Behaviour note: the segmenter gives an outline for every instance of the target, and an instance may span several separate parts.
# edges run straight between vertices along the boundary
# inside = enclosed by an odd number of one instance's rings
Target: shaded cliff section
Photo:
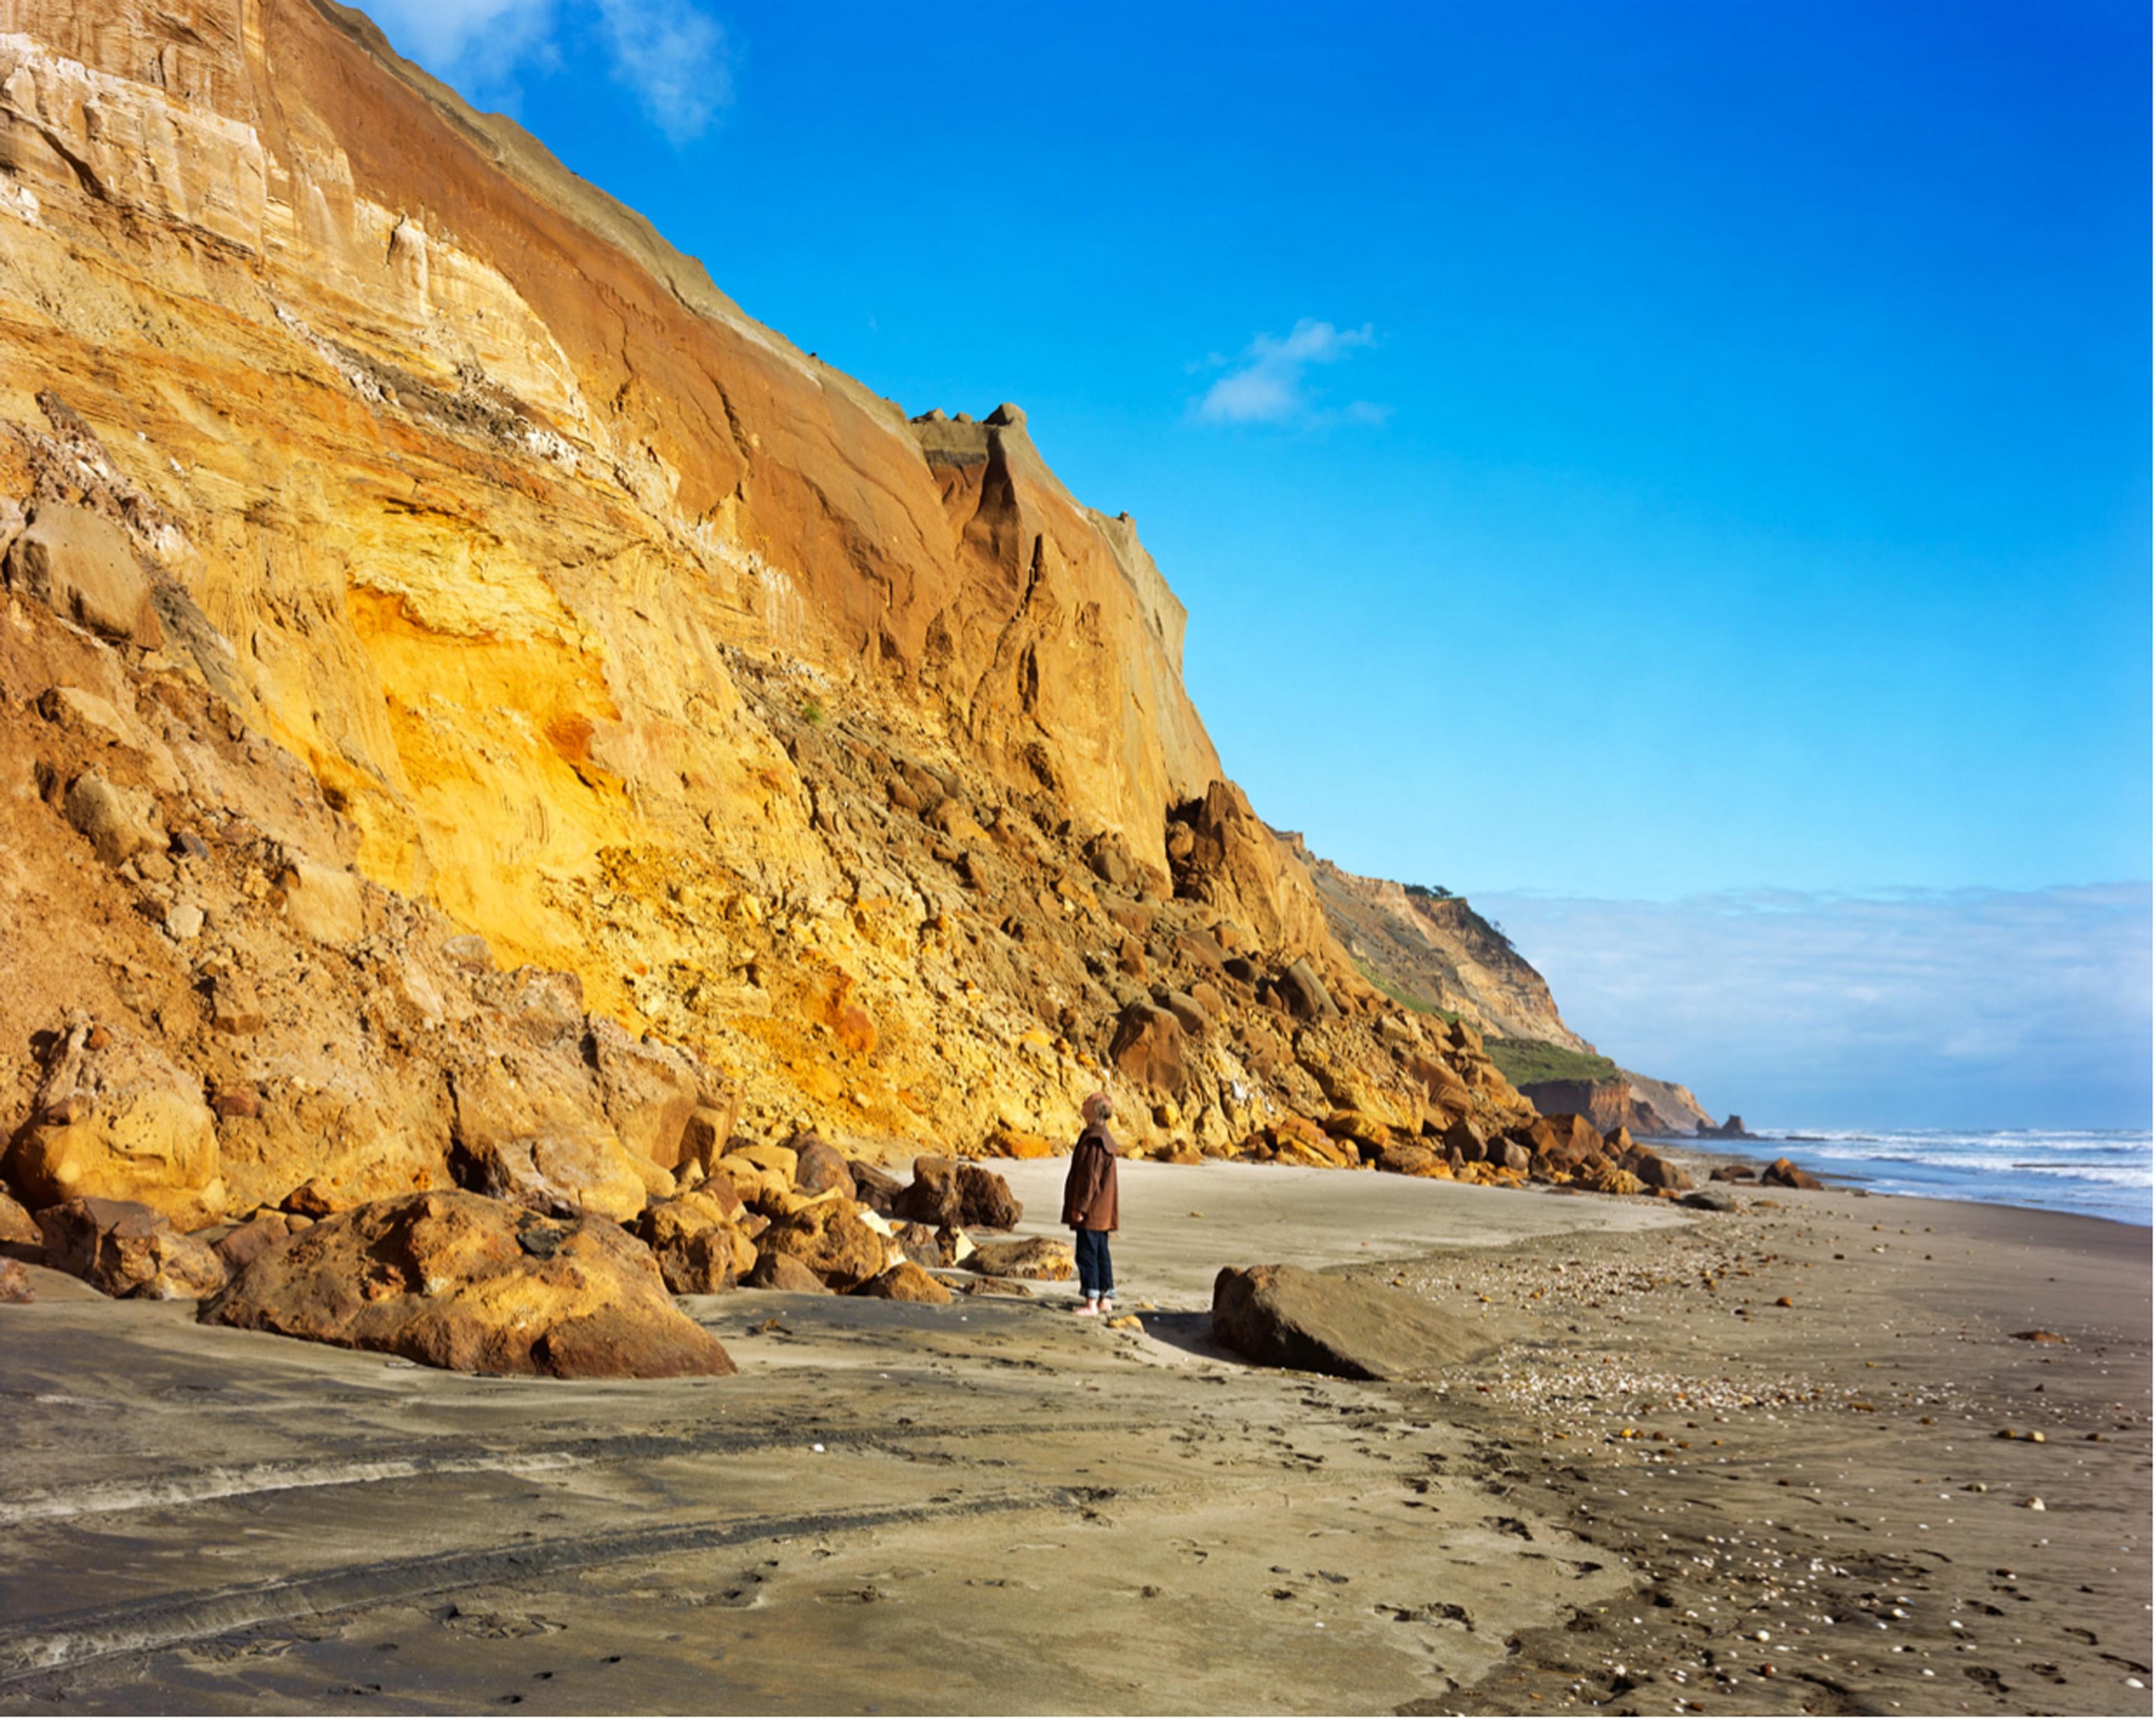
[[[604,1164],[627,1202],[681,1166],[687,1128],[772,1141],[806,1123],[862,1150],[991,1150],[1075,1132],[1082,1095],[1112,1079],[1131,1137],[1160,1153],[1224,1153],[1303,1118],[1436,1140],[1458,1125],[1491,1137],[1533,1117],[1474,1032],[1398,1006],[1362,976],[1330,930],[1311,873],[1228,781],[1180,678],[1183,614],[1127,519],[1081,506],[1045,467],[1017,408],[911,417],[751,320],[634,216],[394,55],[362,17],[316,0],[0,0],[0,942],[39,953],[0,997],[0,1134],[69,1152],[152,1094],[192,1217],[311,1185],[310,1207],[424,1188],[535,1140]]]
[[[1547,983],[1499,930],[1460,897],[1444,891],[1358,875],[1309,854],[1297,836],[1287,839],[1306,859],[1331,930],[1363,977],[1404,1007],[1469,1022],[1482,1033],[1491,1055],[1512,1081],[1545,1115],[1581,1113],[1607,1132],[1623,1127],[1644,1136],[1688,1135],[1714,1127],[1714,1121],[1686,1086],[1624,1070],[1566,1026]]]

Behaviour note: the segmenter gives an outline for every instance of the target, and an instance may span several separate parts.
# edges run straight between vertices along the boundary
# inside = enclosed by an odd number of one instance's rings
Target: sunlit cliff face
[[[1230,788],[1179,678],[1183,615],[1129,522],[1081,507],[1040,460],[1019,410],[916,421],[752,321],[637,218],[567,173],[506,121],[480,118],[393,54],[359,15],[292,0],[158,9],[129,0],[0,0],[0,492],[33,515],[41,501],[76,502],[121,524],[177,621],[160,650],[122,652],[98,673],[130,701],[167,675],[203,688],[296,775],[251,805],[267,837],[483,935],[496,963],[570,972],[590,1010],[690,1049],[726,1082],[744,1117],[934,1146],[1076,1127],[1075,1103],[1117,1055],[1152,1086],[1124,1109],[1142,1135],[1224,1143],[1291,1109],[1323,1112],[1348,1090],[1412,1127],[1433,1092],[1366,1024],[1379,1001],[1329,936],[1308,873]],[[1342,1014],[1297,1019],[1271,984],[1306,956]],[[1146,1009],[1199,993],[1167,1063]],[[217,814],[219,787],[187,778],[172,818]],[[39,1030],[33,994],[14,1001],[12,1045]],[[1517,1106],[1499,1081],[1476,1103]]]

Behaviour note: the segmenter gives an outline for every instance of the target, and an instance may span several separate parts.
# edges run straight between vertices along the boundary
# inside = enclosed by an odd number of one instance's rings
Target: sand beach
[[[381,1358],[194,1324],[184,1304],[116,1302],[40,1271],[35,1305],[3,1310],[10,1461],[0,1496],[0,1707],[10,1712],[2143,1712],[2149,1707],[2149,1233],[2035,1211],[1839,1194],[1739,1193],[1738,1210],[1276,1167],[1130,1163],[1116,1263],[1136,1330],[1073,1317],[1064,1286],[937,1307],[745,1291],[686,1302],[742,1365],[728,1379],[577,1384],[454,1376]],[[1490,1358],[1424,1381],[1366,1384],[1250,1367],[1212,1344],[1206,1309],[1216,1268],[1265,1260],[1367,1274],[1486,1324],[1504,1343]],[[1040,1231],[1062,1164],[1006,1167]]]

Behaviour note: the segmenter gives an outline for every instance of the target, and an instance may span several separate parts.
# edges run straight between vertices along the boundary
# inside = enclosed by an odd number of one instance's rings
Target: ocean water
[[[1786,1157],[1822,1178],[1880,1192],[2027,1206],[2150,1225],[2156,1153],[2148,1132],[2116,1131],[1886,1132],[1799,1131],[1732,1145],[1748,1157]]]

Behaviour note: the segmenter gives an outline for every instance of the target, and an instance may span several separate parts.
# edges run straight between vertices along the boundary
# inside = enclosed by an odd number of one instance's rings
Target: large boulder
[[[886,1239],[865,1225],[854,1204],[834,1197],[807,1205],[788,1216],[776,1220],[757,1240],[758,1255],[784,1255],[797,1260],[829,1287],[844,1292],[881,1272],[888,1263]]]
[[[110,1296],[187,1301],[213,1295],[227,1282],[226,1266],[209,1245],[177,1231],[162,1213],[139,1202],[80,1197],[41,1210],[37,1216],[47,1266],[83,1280]]]
[[[645,1378],[731,1374],[735,1369],[721,1345],[675,1307],[651,1252],[612,1223],[587,1219],[563,1223],[476,1194],[444,1191],[377,1202],[326,1219],[263,1253],[202,1310],[203,1321],[392,1354],[454,1371],[586,1378]]]
[[[1122,1011],[1111,1041],[1109,1056],[1115,1067],[1126,1079],[1144,1088],[1179,1095],[1187,1086],[1189,1076],[1185,1060],[1186,1034],[1174,1014],[1147,999],[1132,1003]]]
[[[891,1202],[891,1217],[939,1227],[1011,1230],[1023,1220],[1023,1208],[1002,1176],[981,1166],[942,1158],[924,1156],[914,1161],[914,1181]]]
[[[1314,1273],[1291,1265],[1222,1268],[1214,1281],[1211,1327],[1215,1341],[1260,1364],[1363,1379],[1386,1379],[1426,1374],[1485,1356],[1497,1348],[1496,1341],[1472,1325],[1401,1291],[1338,1276]]]
[[[124,530],[88,510],[50,501],[40,503],[28,526],[14,541],[5,563],[9,583],[76,624],[116,641],[153,649],[162,644],[163,630],[152,601],[151,586]]]
[[[1777,1158],[1759,1173],[1759,1180],[1762,1184],[1790,1189],[1822,1189],[1825,1185],[1817,1178],[1784,1157]]]
[[[83,1197],[145,1203],[187,1229],[198,1228],[223,1216],[224,1198],[215,1118],[198,1081],[183,1073],[149,1043],[77,1013],[51,1045],[28,1123],[17,1136],[8,1160],[8,1181],[34,1209]]]
[[[639,1221],[639,1232],[652,1250],[669,1291],[677,1295],[718,1293],[734,1286],[754,1265],[758,1255],[755,1245],[735,1226],[724,1204],[701,1189],[645,1209]]]

